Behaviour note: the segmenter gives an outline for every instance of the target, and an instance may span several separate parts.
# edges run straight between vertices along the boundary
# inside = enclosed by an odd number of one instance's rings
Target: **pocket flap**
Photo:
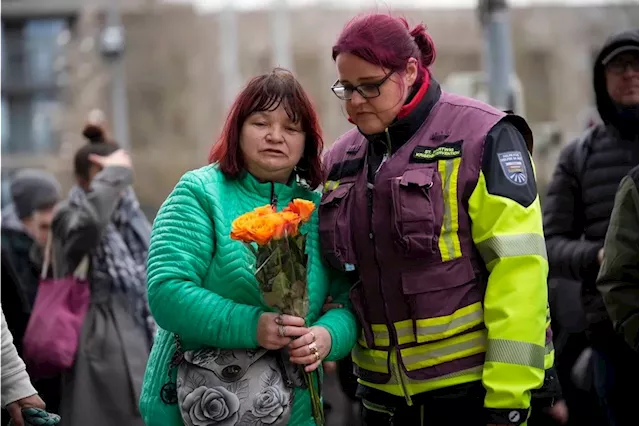
[[[470,259],[466,256],[446,262],[431,265],[424,269],[416,271],[406,271],[402,273],[402,279],[403,293],[406,295],[411,295],[424,293],[457,287],[468,283],[476,277]]]
[[[349,192],[354,183],[341,183],[337,188],[330,192],[324,195],[319,205],[326,205],[338,201],[346,196]]]
[[[403,186],[416,185],[421,187],[425,186],[430,187],[433,185],[433,168],[423,168],[419,169],[416,169],[405,171],[400,181],[400,185]]]

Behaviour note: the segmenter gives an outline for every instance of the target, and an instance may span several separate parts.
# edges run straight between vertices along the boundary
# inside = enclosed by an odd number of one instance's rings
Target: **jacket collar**
[[[428,79],[426,78],[422,85],[418,90],[409,103],[403,106],[397,119],[383,132],[372,135],[364,135],[371,145],[374,150],[379,153],[388,153],[392,154],[396,151],[413,136],[422,125],[439,99],[441,94],[441,89],[439,84],[432,76]]]
[[[238,183],[240,188],[244,193],[253,198],[259,200],[264,201],[264,205],[271,203],[274,197],[278,200],[287,200],[287,202],[292,199],[297,185],[297,179],[295,174],[290,180],[288,184],[285,184],[273,182],[262,182],[248,172],[244,171],[238,179]]]

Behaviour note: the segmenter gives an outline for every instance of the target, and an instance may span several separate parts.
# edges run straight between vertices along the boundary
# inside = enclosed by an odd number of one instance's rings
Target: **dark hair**
[[[89,173],[92,163],[89,158],[92,155],[107,156],[118,150],[119,146],[113,141],[107,139],[105,133],[104,128],[100,125],[89,123],[84,128],[82,134],[87,139],[89,143],[78,150],[75,155],[74,160],[74,171],[77,178],[85,179],[89,179]]]
[[[409,59],[414,58],[419,62],[419,71],[417,85],[422,83],[424,76],[423,68],[428,68],[434,63],[436,55],[435,45],[422,23],[410,30],[407,20],[402,17],[394,17],[388,14],[375,13],[356,17],[346,24],[332,50],[332,57],[334,61],[340,53],[350,53],[366,61],[394,71],[404,70]]]
[[[253,78],[237,97],[227,117],[221,134],[217,143],[213,146],[209,156],[209,163],[218,163],[221,171],[229,178],[236,178],[245,168],[244,160],[241,153],[239,140],[242,127],[246,119],[255,112],[272,111],[282,105],[290,119],[295,122],[300,122],[305,135],[305,144],[303,156],[297,166],[297,173],[299,177],[305,180],[310,187],[315,188],[322,182],[321,154],[323,147],[323,142],[317,114],[307,94],[290,71],[280,68],[276,68],[269,73]]]

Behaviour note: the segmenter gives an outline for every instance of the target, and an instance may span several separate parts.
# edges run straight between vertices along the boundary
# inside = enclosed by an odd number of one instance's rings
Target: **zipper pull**
[[[385,130],[387,146],[387,156],[391,156],[392,146],[389,131],[388,126]]]
[[[275,186],[274,182],[271,182],[271,195],[270,199],[271,201],[271,205],[275,212],[276,209],[277,211],[277,202],[278,202],[276,193],[275,192]]]

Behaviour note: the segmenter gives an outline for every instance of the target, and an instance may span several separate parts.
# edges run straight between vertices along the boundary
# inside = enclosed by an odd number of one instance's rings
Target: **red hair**
[[[332,50],[332,56],[334,60],[341,53],[350,53],[368,62],[393,71],[400,71],[404,70],[409,59],[414,57],[419,63],[419,70],[430,67],[435,60],[436,52],[434,42],[427,32],[424,24],[417,25],[414,29],[410,30],[407,20],[401,17],[394,17],[388,14],[375,13],[356,17],[347,23]],[[415,85],[420,85],[425,77],[421,71]]]
[[[246,119],[255,112],[272,111],[282,105],[291,120],[300,123],[305,134],[305,146],[303,156],[296,167],[298,176],[305,181],[311,188],[315,188],[322,183],[321,153],[323,148],[323,142],[317,114],[307,94],[291,72],[280,68],[276,68],[269,73],[253,78],[237,97],[225,121],[224,127],[217,143],[212,147],[209,157],[209,162],[218,164],[221,171],[229,178],[236,178],[244,171],[245,166],[240,147],[240,136],[242,127]]]

